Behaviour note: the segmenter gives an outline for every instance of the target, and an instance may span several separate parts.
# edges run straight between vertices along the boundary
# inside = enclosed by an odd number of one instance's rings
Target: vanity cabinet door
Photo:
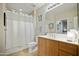
[[[47,47],[46,49],[47,44],[46,46],[47,39],[42,38],[38,38],[38,56],[46,56],[47,52],[46,54]]]
[[[47,40],[47,55],[50,56],[58,56],[58,42],[53,40]]]

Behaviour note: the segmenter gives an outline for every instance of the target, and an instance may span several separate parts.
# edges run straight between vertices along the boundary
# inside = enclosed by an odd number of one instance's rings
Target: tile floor
[[[36,51],[32,53],[30,53],[29,54],[28,49],[24,49],[24,50],[14,53],[13,53],[7,56],[37,56],[37,52]]]

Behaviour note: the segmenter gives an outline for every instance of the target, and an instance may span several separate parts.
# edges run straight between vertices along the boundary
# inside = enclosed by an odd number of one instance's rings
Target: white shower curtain
[[[31,20],[29,19],[33,20],[31,17],[30,19],[28,15],[27,17],[25,16],[20,15],[10,12],[5,13],[7,14],[7,25],[6,38],[6,49],[12,49],[18,47],[22,47],[26,45],[28,43],[34,41],[34,27],[32,22],[28,20]],[[26,20],[27,20],[27,21],[26,22]]]
[[[8,20],[7,18],[7,25],[6,38],[6,49],[11,49],[13,44],[12,45],[13,41],[13,34],[10,33],[13,33],[13,24],[12,20]]]

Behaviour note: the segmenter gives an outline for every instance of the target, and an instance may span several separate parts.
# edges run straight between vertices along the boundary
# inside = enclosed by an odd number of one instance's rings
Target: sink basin
[[[55,34],[55,38],[60,38],[64,39],[65,38],[66,40],[67,36],[66,34]]]

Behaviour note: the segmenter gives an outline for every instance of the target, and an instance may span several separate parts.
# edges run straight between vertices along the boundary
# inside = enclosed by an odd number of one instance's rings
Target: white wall
[[[37,13],[36,17],[37,15],[36,24],[36,34],[39,35],[40,31],[40,23],[38,17],[38,16],[42,15],[43,17],[42,18],[43,20],[41,24],[42,26],[42,30],[41,28],[42,32],[46,32],[45,27],[44,23],[45,25],[45,15],[47,7],[49,4],[46,4],[44,5],[40,8],[36,10],[37,12],[35,13]]]
[[[3,13],[3,12],[0,8],[0,53],[6,52],[5,51],[5,35],[4,26]]]
[[[2,3],[0,3],[0,11],[2,8]]]

